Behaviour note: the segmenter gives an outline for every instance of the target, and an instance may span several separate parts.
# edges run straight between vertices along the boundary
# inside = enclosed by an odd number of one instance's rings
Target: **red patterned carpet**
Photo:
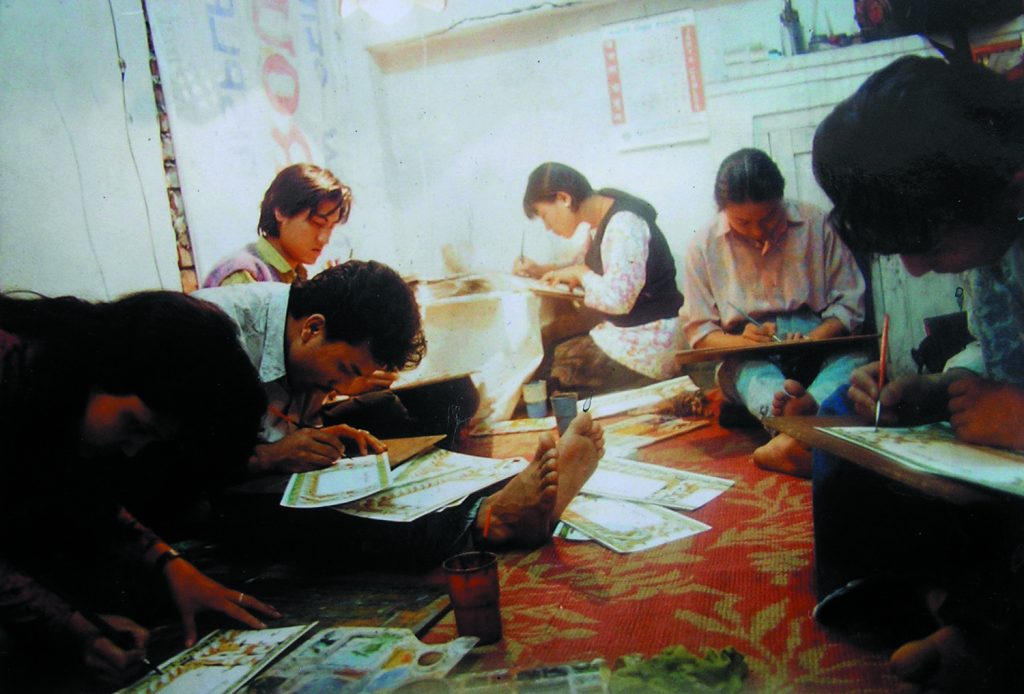
[[[743,654],[750,670],[746,690],[757,692],[890,692],[901,687],[886,671],[886,654],[872,653],[829,637],[809,616],[814,605],[810,482],[759,470],[748,461],[751,451],[765,439],[758,430],[726,430],[715,424],[642,450],[642,460],[735,480],[733,488],[690,515],[713,528],[694,537],[630,555],[617,554],[593,542],[572,542],[560,539],[531,553],[504,553],[500,558],[504,641],[474,650],[455,672],[534,667],[603,657],[610,665],[622,654],[639,653],[649,656],[678,643],[695,653],[732,646]],[[466,452],[499,456],[529,453],[534,436],[521,435],[469,440]],[[427,636],[426,641],[440,642],[456,636],[453,616],[449,613]]]

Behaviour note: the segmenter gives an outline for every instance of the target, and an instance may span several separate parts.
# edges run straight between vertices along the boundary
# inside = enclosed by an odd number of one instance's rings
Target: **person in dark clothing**
[[[156,291],[131,295],[110,303],[90,303],[71,297],[28,299],[0,295],[0,436],[4,448],[0,468],[0,630],[30,651],[35,647],[77,663],[107,682],[121,682],[136,673],[146,654],[147,630],[124,614],[121,596],[100,595],[89,589],[102,585],[146,589],[131,582],[116,583],[115,569],[134,570],[162,588],[180,614],[187,646],[196,641],[195,614],[206,611],[220,612],[252,628],[264,625],[255,615],[278,616],[272,607],[211,580],[135,519],[110,494],[111,484],[96,461],[102,457],[131,457],[151,443],[176,446],[182,460],[201,460],[207,475],[228,474],[243,465],[256,436],[265,400],[256,373],[238,344],[233,323],[214,306],[179,293]],[[108,623],[129,634],[134,645],[126,649],[100,634],[86,613],[105,612]]]
[[[253,446],[245,471],[252,477],[263,476],[282,485],[288,474],[327,468],[341,456],[383,451],[385,446],[376,436],[351,424],[325,422],[331,413],[319,407],[327,391],[356,398],[390,384],[377,374],[398,372],[419,363],[426,351],[419,307],[411,288],[394,269],[375,261],[351,260],[291,286],[269,283],[207,289],[195,294],[223,309],[239,326],[241,345],[260,374],[268,404],[259,441]],[[581,412],[570,431],[556,442],[549,433],[541,436],[533,463],[492,495],[473,494],[459,506],[403,524],[355,518],[329,510],[283,508],[280,504],[280,489],[258,494],[226,494],[220,501],[222,528],[231,540],[255,539],[264,548],[272,546],[298,558],[314,556],[320,561],[323,553],[305,551],[307,542],[321,547],[325,534],[336,538],[347,550],[338,557],[362,556],[375,564],[395,560],[404,567],[435,564],[472,543],[490,546],[538,546],[548,541],[560,513],[593,472],[603,452],[603,428]]]
[[[1024,340],[1024,85],[972,63],[952,64],[940,59],[907,56],[874,73],[820,123],[813,141],[813,166],[816,179],[835,205],[830,219],[851,249],[881,254],[898,254],[909,274],[962,273],[970,332],[977,339],[947,361],[941,374],[896,374],[881,385],[877,360],[852,372],[850,382],[822,402],[822,415],[858,415],[871,422],[877,409],[882,425],[947,421],[956,438],[968,444],[1020,449],[1024,446]],[[1024,508],[1016,496],[963,505],[921,493],[838,457],[815,450],[812,476],[819,621],[839,631],[881,635],[895,647],[890,662],[898,676],[927,686],[968,691],[1011,691],[1021,688],[1024,647],[1024,587],[1020,572]]]

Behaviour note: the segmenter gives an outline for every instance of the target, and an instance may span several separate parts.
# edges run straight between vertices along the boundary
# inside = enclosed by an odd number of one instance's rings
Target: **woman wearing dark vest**
[[[524,210],[528,218],[540,217],[546,228],[560,237],[571,238],[582,223],[589,227],[588,241],[572,265],[548,268],[523,257],[517,260],[514,270],[517,274],[539,278],[549,283],[583,287],[585,305],[605,317],[588,335],[573,337],[557,345],[537,374],[554,382],[551,387],[597,393],[642,386],[677,375],[674,353],[683,347],[678,329],[678,312],[684,300],[677,287],[675,263],[667,242],[656,221],[657,212],[648,202],[612,188],[594,191],[584,175],[564,164],[548,162],[531,172],[523,201]]]

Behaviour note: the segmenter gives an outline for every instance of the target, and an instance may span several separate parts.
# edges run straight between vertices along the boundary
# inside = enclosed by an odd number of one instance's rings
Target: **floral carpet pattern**
[[[832,637],[814,622],[813,547],[810,482],[757,469],[749,460],[750,453],[766,439],[757,429],[727,430],[715,424],[640,450],[642,461],[733,479],[734,486],[690,516],[713,527],[710,531],[636,554],[617,554],[593,542],[574,542],[557,538],[537,551],[502,554],[499,558],[504,639],[495,645],[476,648],[459,666],[458,672],[512,668],[523,669],[603,657],[610,665],[620,656],[629,653],[653,654],[678,643],[695,653],[732,646],[744,655],[750,671],[745,687],[752,692],[890,692],[901,687],[886,669],[887,654],[867,651]],[[467,452],[499,456],[530,453],[534,435],[513,435],[468,441]],[[426,640],[436,642],[456,636],[453,614],[448,614],[429,633]]]

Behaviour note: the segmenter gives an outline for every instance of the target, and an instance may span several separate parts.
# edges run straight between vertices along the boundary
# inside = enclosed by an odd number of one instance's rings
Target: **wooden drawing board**
[[[957,480],[914,470],[898,463],[881,454],[831,435],[818,429],[818,427],[865,426],[864,420],[855,416],[835,417],[791,416],[765,418],[764,423],[767,428],[789,435],[808,446],[822,450],[861,466],[914,489],[928,496],[939,498],[961,505],[983,502],[990,502],[995,499],[1009,499],[1010,495]]]
[[[547,297],[567,299],[581,301],[585,296],[583,290],[578,288],[570,289],[565,285],[548,285],[539,281],[535,284],[529,286],[529,290],[538,295]]]
[[[392,469],[425,451],[429,449],[435,444],[445,438],[445,434],[436,434],[423,436],[388,439],[382,440],[388,447],[389,461]]]
[[[446,374],[439,374],[423,377],[418,377],[414,374],[410,374],[409,380],[403,380],[404,373],[389,389],[394,392],[398,392],[449,381],[453,381],[469,377],[476,373],[476,371],[461,371],[456,373]]]
[[[750,345],[752,346],[685,350],[676,353],[676,363],[682,365],[707,361],[720,361],[728,356],[741,355],[767,355],[816,350],[836,350],[860,347],[868,350],[872,349],[877,350],[879,336],[874,334],[811,340],[796,340]]]

